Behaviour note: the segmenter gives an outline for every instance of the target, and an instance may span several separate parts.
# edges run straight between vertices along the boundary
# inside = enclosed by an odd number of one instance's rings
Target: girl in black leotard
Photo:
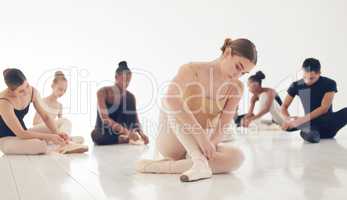
[[[68,137],[65,133],[59,132],[52,120],[42,107],[41,102],[36,89],[29,85],[23,73],[18,69],[6,69],[3,74],[5,82],[8,88],[1,92],[0,93],[0,150],[7,154],[39,154],[46,153],[47,149],[47,142],[50,141],[59,145],[63,145],[67,143]],[[32,102],[36,110],[40,115],[49,129],[45,132],[40,132],[34,129],[27,129],[23,120],[23,119],[28,112]]]
[[[143,143],[148,145],[148,137],[143,133],[136,108],[136,97],[130,92],[127,89],[131,79],[132,74],[125,61],[120,62],[115,74],[116,84],[112,86],[103,87],[97,92],[98,106],[96,123],[91,135],[93,142],[98,145],[105,145],[126,143],[137,144]]]

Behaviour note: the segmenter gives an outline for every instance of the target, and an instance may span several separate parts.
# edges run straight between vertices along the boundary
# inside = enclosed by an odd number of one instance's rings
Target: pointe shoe
[[[70,154],[79,153],[83,153],[88,151],[88,146],[86,145],[78,144],[74,143],[70,143],[66,145],[59,148],[58,151],[59,153],[64,154]]]
[[[212,171],[208,164],[209,163],[205,160],[198,160],[194,162],[192,163],[194,163],[192,168],[189,170],[185,172],[180,176],[180,180],[183,182],[192,182],[210,178],[212,177]]]
[[[82,144],[84,143],[84,138],[81,136],[71,136],[70,139],[73,143]]]
[[[146,159],[138,161],[135,166],[135,170],[139,173],[170,173],[171,169],[171,162],[174,160],[167,158],[160,160],[146,160]]]
[[[191,169],[181,175],[180,178],[181,181],[184,182],[193,182],[201,180],[208,179],[212,177],[212,171],[209,169]]]
[[[137,138],[129,138],[129,144],[136,145],[143,145],[145,142],[144,141],[138,132],[136,132]]]
[[[143,145],[144,143],[144,141],[140,139],[136,140],[129,140],[129,144],[136,145]]]
[[[234,138],[232,134],[224,134],[222,140],[221,141],[222,143],[226,143],[234,140]]]

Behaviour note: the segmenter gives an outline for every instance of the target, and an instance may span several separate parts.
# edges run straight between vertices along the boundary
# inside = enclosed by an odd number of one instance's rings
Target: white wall
[[[103,0],[95,1],[69,0],[51,1],[43,0],[21,1],[16,0],[8,1],[1,0],[0,5],[0,71],[7,67],[19,67],[24,71],[30,81],[34,85],[46,96],[49,92],[50,79],[55,69],[64,69],[67,75],[71,75],[70,87],[74,92],[69,91],[63,100],[66,106],[65,111],[74,122],[76,134],[89,134],[90,127],[94,125],[95,113],[95,91],[99,87],[113,82],[113,75],[118,61],[125,59],[133,69],[144,70],[159,84],[171,79],[180,65],[190,61],[202,61],[214,59],[220,54],[219,48],[222,44],[225,37],[245,37],[251,39],[257,46],[259,54],[258,68],[264,71],[268,77],[264,85],[275,86],[280,91],[284,91],[296,77],[304,58],[313,56],[322,60],[323,72],[338,81],[339,92],[335,99],[337,109],[342,107],[347,96],[346,79],[347,25],[347,3],[343,0],[308,0],[304,1],[296,0],[287,1],[271,0],[263,1],[237,0],[189,0],[166,1],[158,0],[134,1],[119,1]],[[138,99],[138,107],[143,108],[150,103],[151,99],[156,100],[160,98],[151,87],[151,82],[142,75],[135,75],[130,87]],[[140,114],[142,119],[157,120],[156,106],[148,111]],[[1,80],[1,89],[6,88]]]

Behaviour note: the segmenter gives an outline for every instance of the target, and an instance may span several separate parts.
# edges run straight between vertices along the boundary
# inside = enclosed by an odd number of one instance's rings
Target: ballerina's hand
[[[65,141],[60,135],[56,134],[49,134],[47,140],[53,142],[54,144],[61,145],[65,145],[66,143]]]
[[[244,117],[244,119],[242,119],[241,123],[242,127],[249,127],[250,124],[252,120],[252,117]]]
[[[301,118],[291,118],[287,120],[281,125],[283,126],[281,126],[283,130],[286,130],[297,127],[298,126],[301,124]]]
[[[136,141],[140,139],[139,135],[137,131],[130,131],[129,134],[129,140],[133,140]]]
[[[67,144],[70,140],[70,139],[69,135],[63,132],[62,133],[58,133],[58,134]]]
[[[140,136],[144,142],[144,144],[148,145],[147,144],[149,143],[149,139],[148,136],[141,132],[138,132]]]
[[[216,151],[216,146],[209,141],[207,141],[201,145],[200,144],[200,148],[204,155],[208,160],[212,160],[214,158]]]

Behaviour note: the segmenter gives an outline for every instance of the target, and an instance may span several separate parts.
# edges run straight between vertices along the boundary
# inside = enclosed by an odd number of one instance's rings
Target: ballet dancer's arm
[[[41,124],[43,122],[39,114],[36,112],[34,117],[33,120],[33,124],[34,126],[38,124]]]
[[[248,127],[251,121],[251,117],[255,116],[254,115],[253,113],[255,106],[256,101],[258,101],[258,97],[254,95],[253,95],[250,102],[250,107],[248,112],[241,120],[241,126],[246,127]]]
[[[286,130],[290,128],[290,122],[291,122],[293,118],[290,115],[288,109],[292,102],[293,102],[294,98],[293,96],[289,95],[288,94],[285,98],[283,103],[281,107],[281,114],[283,115],[284,119],[284,121],[282,125],[281,126],[283,130]]]
[[[288,94],[285,98],[285,99],[281,107],[281,114],[286,118],[284,119],[289,119],[290,117],[290,115],[288,109],[294,99],[294,97],[289,95]]]
[[[264,115],[270,111],[271,107],[276,96],[276,92],[274,90],[270,89],[266,92],[266,100],[264,105],[261,106],[263,106],[259,112],[260,113],[258,113],[251,117],[250,121],[252,121],[262,117]]]
[[[248,116],[252,116],[253,115],[254,107],[255,109],[255,104],[258,99],[258,97],[254,95],[253,95],[250,102],[250,106],[247,114],[245,115]]]
[[[16,136],[17,137],[23,139],[40,139],[55,142],[53,143],[60,144],[60,145],[65,143],[64,139],[58,135],[48,134],[29,130],[25,130],[22,126],[15,114],[13,105],[10,103],[6,101],[0,101],[0,114],[5,123],[9,128]]]
[[[59,105],[59,110],[57,118],[58,116],[58,118],[62,118],[63,114],[63,106],[60,102]]]
[[[311,112],[302,117],[298,117],[297,119],[293,120],[288,123],[289,128],[292,128],[297,127],[310,121],[328,112],[329,109],[332,104],[334,98],[335,92],[331,91],[333,92],[326,92],[323,98],[320,106]]]
[[[33,89],[33,93],[32,102],[34,106],[35,109],[45,125],[51,132],[49,133],[59,135],[65,139],[67,141],[69,140],[68,133],[58,132],[56,124],[53,118],[51,118],[46,110],[45,111],[44,105],[45,105],[37,90],[34,87]]]
[[[194,78],[194,72],[188,64],[182,66],[174,78],[169,84],[166,96],[164,98],[164,104],[170,109],[166,111],[171,115],[174,115],[177,121],[183,125],[184,131],[192,135],[193,138],[195,139],[203,153],[208,159],[212,159],[215,152],[215,148],[208,138],[207,133],[201,126],[196,119],[192,112],[183,98],[183,93],[187,87],[192,86],[199,86],[199,84]]]
[[[132,93],[131,96],[128,97],[133,99],[130,99],[129,103],[133,103],[133,106],[131,106],[135,109],[133,110],[135,119],[134,129],[140,136],[143,140],[145,144],[148,144],[149,143],[149,139],[143,131],[139,118],[136,106],[136,98]]]
[[[37,112],[36,112],[34,117],[33,120],[33,125],[37,125],[37,124],[41,123],[41,120]]]
[[[124,135],[128,135],[129,133],[129,131],[119,123],[118,123],[109,117],[108,112],[106,105],[107,93],[107,87],[106,87],[99,89],[97,92],[97,101],[99,114],[101,119],[104,124],[110,127],[112,127],[113,130],[121,135],[124,134]],[[113,95],[118,95],[116,94],[115,94]],[[115,96],[114,99],[116,99]],[[115,101],[114,103],[116,103]]]
[[[244,87],[241,81],[238,81],[230,87],[231,89],[231,94],[228,99],[222,112],[218,121],[217,126],[214,130],[212,134],[210,139],[211,141],[215,146],[221,142],[224,133],[229,130],[229,126],[228,126],[233,118],[237,110],[237,108],[242,97],[243,91],[244,91]]]

